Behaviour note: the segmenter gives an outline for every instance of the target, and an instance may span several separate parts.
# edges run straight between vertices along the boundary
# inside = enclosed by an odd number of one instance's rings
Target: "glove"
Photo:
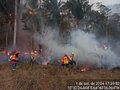
[[[11,60],[12,59],[8,59],[9,63]]]

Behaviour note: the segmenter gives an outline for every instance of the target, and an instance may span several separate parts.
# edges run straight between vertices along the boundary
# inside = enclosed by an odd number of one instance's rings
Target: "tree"
[[[31,44],[33,51],[34,49],[34,38],[33,37],[35,32],[41,33],[41,29],[42,25],[41,23],[42,21],[41,14],[41,10],[40,12],[41,8],[41,2],[40,4],[39,0],[28,0],[26,3],[25,7],[26,11],[27,12],[24,12],[22,16],[22,20],[24,24],[24,28],[22,29],[27,30],[31,33]]]
[[[68,0],[66,4],[68,8],[72,13],[74,17],[74,19],[75,17],[78,22],[78,24],[80,20],[83,19],[83,18],[88,11],[89,10],[91,9],[91,4],[90,6],[88,0]]]
[[[55,27],[59,27],[61,23],[62,19],[61,13],[63,5],[64,5],[64,2],[60,0],[44,0],[43,3],[43,11],[44,9],[43,13],[45,17],[46,19],[47,17],[46,22],[49,22],[47,24],[54,27],[55,25]]]
[[[14,1],[12,0],[0,0],[0,12],[2,16],[0,16],[0,22],[2,26],[1,25],[1,29],[5,31],[6,33],[6,35],[3,34],[4,36],[1,35],[2,40],[3,40],[7,43],[3,46],[6,46],[6,49],[8,45],[8,41],[12,41],[11,40],[9,36],[10,29],[12,29],[14,24]]]

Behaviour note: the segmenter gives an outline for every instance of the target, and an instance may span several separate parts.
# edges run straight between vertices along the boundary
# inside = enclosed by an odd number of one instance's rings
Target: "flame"
[[[89,68],[85,67],[81,68],[80,69],[81,72],[85,72],[89,70]]]
[[[49,61],[45,61],[41,64],[44,65],[48,65],[49,63]]]
[[[35,16],[37,13],[35,10],[31,9],[28,11],[28,14],[31,16]]]
[[[11,52],[9,50],[7,53],[8,57],[9,56]]]
[[[6,52],[7,51],[4,50],[0,51],[0,54],[5,54]]]
[[[29,54],[29,52],[24,52],[24,56],[25,55]]]

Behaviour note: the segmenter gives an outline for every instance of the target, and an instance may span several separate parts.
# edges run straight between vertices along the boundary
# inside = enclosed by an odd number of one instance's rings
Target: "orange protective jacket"
[[[13,64],[14,64],[18,62],[19,58],[17,57],[15,56],[17,55],[11,55],[10,57],[12,65]]]
[[[68,56],[66,55],[64,55],[61,61],[62,65],[63,63],[64,65],[69,64],[69,60],[70,61]]]

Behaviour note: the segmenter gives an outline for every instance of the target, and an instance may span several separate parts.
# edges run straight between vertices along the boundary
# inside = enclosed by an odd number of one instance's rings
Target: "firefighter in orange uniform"
[[[69,60],[70,62],[68,55],[65,54],[62,59],[61,62],[62,66],[70,67],[69,66]]]
[[[16,70],[16,66],[19,60],[19,56],[20,52],[18,51],[17,51],[12,55],[10,56],[10,60],[12,65],[12,69],[13,71]]]

